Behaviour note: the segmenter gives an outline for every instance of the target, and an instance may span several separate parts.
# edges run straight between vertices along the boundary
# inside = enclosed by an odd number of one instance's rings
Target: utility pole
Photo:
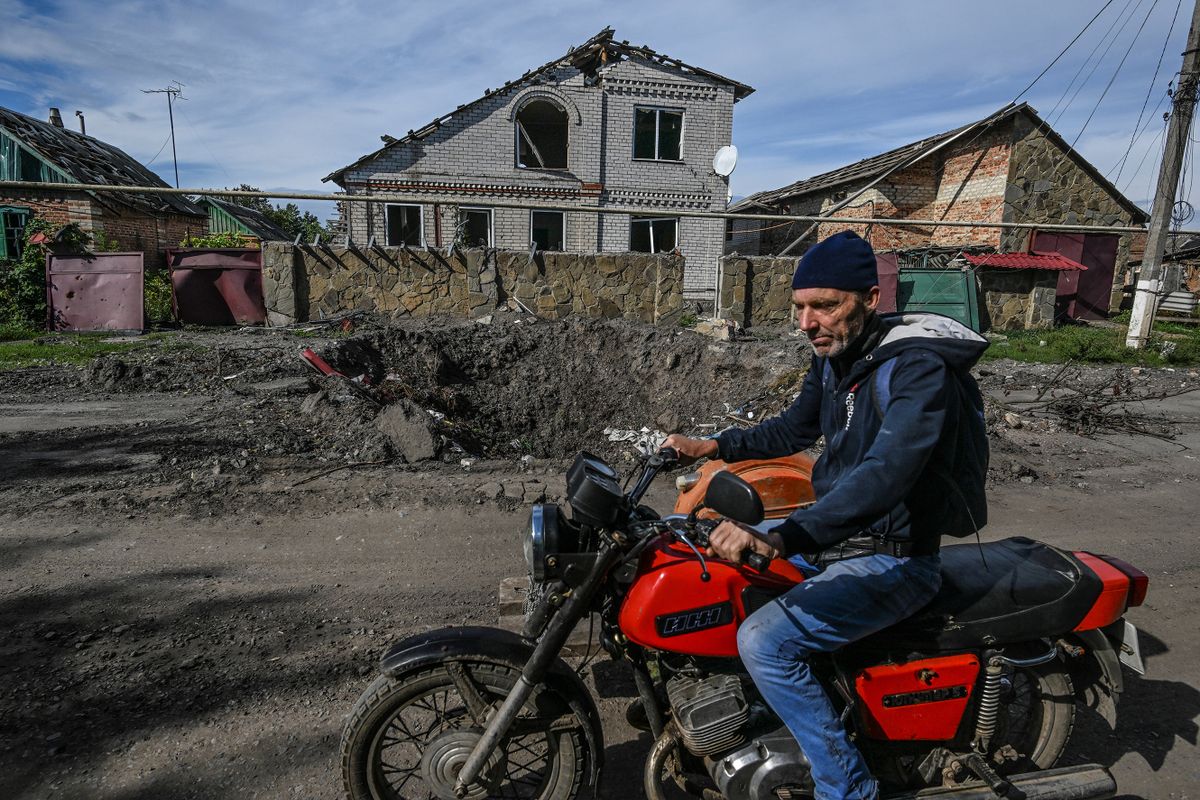
[[[1200,0],[1196,0],[1178,84],[1172,96],[1173,106],[1169,121],[1164,154],[1160,169],[1140,275],[1136,285],[1133,305],[1126,343],[1127,347],[1138,349],[1145,345],[1150,335],[1161,288],[1163,272],[1162,263],[1183,160],[1189,141],[1190,131],[1196,100],[1200,66]]]
[[[179,181],[178,164],[176,151],[174,127],[173,122],[173,101],[177,99],[180,100],[187,100],[181,96],[181,91],[184,86],[177,81],[173,81],[171,85],[162,89],[142,90],[145,93],[163,93],[167,94],[170,125],[170,133],[175,176],[175,188],[179,188]]]

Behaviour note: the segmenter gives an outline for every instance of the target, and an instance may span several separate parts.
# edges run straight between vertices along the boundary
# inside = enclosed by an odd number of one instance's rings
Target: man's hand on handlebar
[[[725,519],[709,535],[709,555],[735,562],[742,562],[748,550],[770,559],[778,557],[782,552],[782,541],[778,534],[771,533],[761,534],[745,527],[734,521]]]
[[[695,439],[679,434],[671,434],[664,442],[662,447],[675,449],[679,454],[679,462],[681,466],[686,466],[701,458],[715,458],[718,453],[718,446],[716,441],[711,439]]]

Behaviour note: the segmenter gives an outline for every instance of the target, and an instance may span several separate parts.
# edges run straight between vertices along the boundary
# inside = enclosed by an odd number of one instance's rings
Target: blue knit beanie
[[[847,230],[830,236],[807,251],[799,261],[792,280],[792,289],[829,288],[851,291],[865,290],[879,284],[875,254],[870,244],[852,231]]]

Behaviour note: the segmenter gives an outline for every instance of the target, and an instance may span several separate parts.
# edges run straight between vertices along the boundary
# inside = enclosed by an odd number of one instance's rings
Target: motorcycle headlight
[[[524,542],[524,555],[531,574],[534,580],[539,582],[547,580],[546,559],[549,554],[558,552],[558,507],[552,504],[537,504],[532,507],[529,529]]]

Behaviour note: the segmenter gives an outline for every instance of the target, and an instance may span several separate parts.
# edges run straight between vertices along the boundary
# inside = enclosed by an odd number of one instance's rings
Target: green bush
[[[144,275],[144,312],[151,325],[174,322],[174,312],[172,306],[172,289],[169,275],[166,269],[148,269]]]
[[[218,232],[200,236],[185,236],[179,246],[187,248],[223,249],[230,248],[244,248],[252,245],[242,234],[234,232]]]

